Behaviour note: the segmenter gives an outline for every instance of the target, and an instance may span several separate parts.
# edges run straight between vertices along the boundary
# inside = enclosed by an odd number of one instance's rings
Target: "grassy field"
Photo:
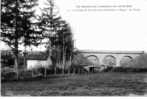
[[[143,95],[147,95],[147,73],[96,73],[94,74],[85,74],[77,75],[79,74],[71,75],[54,75],[50,76],[46,79],[40,79],[29,81],[19,81],[7,82],[3,82],[1,88],[2,86],[1,92],[2,96],[6,96],[10,95],[15,96],[59,96],[120,96]]]

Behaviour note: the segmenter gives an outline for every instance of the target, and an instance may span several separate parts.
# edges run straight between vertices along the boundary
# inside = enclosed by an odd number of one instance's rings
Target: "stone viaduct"
[[[133,61],[136,57],[141,55],[144,54],[144,51],[96,51],[84,50],[80,50],[80,54],[81,52],[88,60],[89,61],[92,63],[94,64],[92,65],[99,66],[103,65],[108,66],[115,66],[113,67],[118,66],[130,66]]]

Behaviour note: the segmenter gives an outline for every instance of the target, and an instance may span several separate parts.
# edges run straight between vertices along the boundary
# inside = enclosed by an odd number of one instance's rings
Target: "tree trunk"
[[[16,77],[17,81],[19,79],[19,75],[18,64],[18,56],[16,54],[15,61],[15,67]]]
[[[74,75],[75,73],[75,69],[74,67],[72,71],[73,73]]]
[[[71,60],[72,62],[71,57],[70,55],[69,65],[68,70],[69,68],[69,73],[70,75],[71,66],[71,62],[72,64]]]
[[[23,67],[24,69],[26,66],[26,56],[24,54],[23,64],[24,62]]]
[[[15,17],[16,15],[15,20],[15,26],[16,24],[15,29],[15,40],[14,49],[15,63],[15,69],[17,81],[19,79],[19,75],[18,66],[18,52],[19,54],[18,49],[18,26],[17,28],[18,24],[18,21],[17,23],[18,20],[17,21],[18,18],[18,11],[16,10]],[[16,8],[17,10],[18,4],[18,0],[16,0]]]
[[[64,66],[62,62],[61,66],[62,64],[62,74],[64,74]]]
[[[27,55],[26,51],[26,47],[25,45],[25,50],[23,54],[24,54],[24,68],[23,66],[24,70],[27,66],[25,65],[27,65],[26,60],[26,53]]]
[[[62,59],[62,73],[64,74],[64,54],[63,54],[63,59]],[[63,52],[64,53],[64,52]]]
[[[30,71],[32,71],[32,79],[34,75],[33,70]]]
[[[54,70],[54,71],[55,76],[57,72],[56,67],[55,65]]]
[[[26,53],[24,53],[24,61],[23,59],[24,63],[23,69],[26,69],[27,67],[26,57]]]
[[[81,69],[79,67],[79,74],[81,74]]]
[[[47,71],[45,67],[44,69],[44,76],[46,79],[47,75]]]

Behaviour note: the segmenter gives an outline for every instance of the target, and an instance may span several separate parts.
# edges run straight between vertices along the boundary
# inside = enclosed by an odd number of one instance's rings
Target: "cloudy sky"
[[[124,50],[143,51],[141,50],[147,51],[147,4],[147,0],[54,0],[57,7],[63,19],[65,19],[70,25],[72,29],[74,36],[75,44],[76,48],[81,49],[102,50]],[[82,11],[82,12],[76,7],[83,6],[101,6],[103,5],[107,5],[111,6],[113,5],[117,6],[122,5],[127,5],[131,6],[127,8],[126,7],[127,11]],[[43,0],[40,0],[40,7],[44,6],[43,5]],[[134,10],[132,11],[128,11],[128,8]],[[113,9],[118,10],[118,7]],[[99,7],[97,8],[93,8],[95,9],[99,9]],[[40,46],[39,50],[42,49]],[[40,13],[39,10],[38,13]]]

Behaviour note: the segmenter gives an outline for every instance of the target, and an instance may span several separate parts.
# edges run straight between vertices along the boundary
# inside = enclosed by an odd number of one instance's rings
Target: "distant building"
[[[24,68],[24,58],[23,53],[20,53],[19,56],[19,68],[22,69],[32,69],[42,67],[47,67],[51,66],[52,62],[49,56],[46,52],[34,51],[32,52],[27,52],[26,59],[26,65]],[[14,67],[14,58],[13,54],[11,50],[2,50],[0,51],[1,53],[1,61],[0,59],[1,63],[1,66],[4,67]]]
[[[43,52],[29,52],[27,56],[27,69],[32,69],[42,67],[48,68],[49,67],[53,64],[52,63],[51,59],[47,53]]]

